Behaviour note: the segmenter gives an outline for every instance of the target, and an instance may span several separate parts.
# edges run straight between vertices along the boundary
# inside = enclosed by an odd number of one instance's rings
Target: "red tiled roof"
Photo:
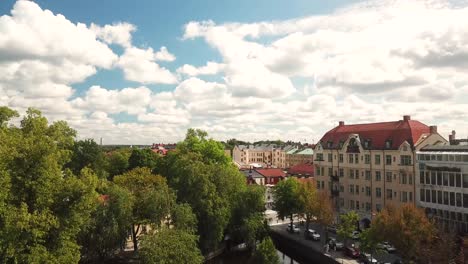
[[[339,148],[340,141],[345,142],[348,138],[350,134],[358,134],[362,145],[365,140],[370,140],[370,149],[384,149],[386,140],[391,140],[393,145],[388,149],[398,149],[401,144],[406,141],[413,147],[423,134],[430,134],[430,128],[426,125],[418,121],[412,120],[398,120],[400,121],[349,125],[340,125],[327,132],[320,141],[324,149],[330,149],[328,142],[332,142],[331,148]]]
[[[308,163],[304,163],[302,164],[298,164],[294,166],[293,166],[289,169],[288,173],[293,174],[304,174],[302,175],[308,174],[312,176],[314,175],[314,167],[312,164]]]
[[[287,175],[280,169],[274,168],[271,168],[267,169],[256,169],[257,172],[265,177],[284,177]]]

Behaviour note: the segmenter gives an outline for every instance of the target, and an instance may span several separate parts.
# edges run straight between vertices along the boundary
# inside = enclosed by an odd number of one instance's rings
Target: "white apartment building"
[[[435,218],[437,222],[448,228],[464,233],[468,233],[468,145],[434,145],[432,146],[426,146],[417,152],[417,159],[419,170],[419,174],[417,177],[417,202],[418,206],[425,208],[428,215]]]

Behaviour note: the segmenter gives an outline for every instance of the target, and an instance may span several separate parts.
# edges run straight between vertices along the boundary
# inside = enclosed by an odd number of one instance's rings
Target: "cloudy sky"
[[[217,139],[237,138],[246,140],[277,139],[315,142],[342,119],[348,124],[355,123],[400,120],[405,113],[429,125],[437,124],[444,137],[454,128],[460,137],[468,137],[468,3],[464,1],[310,1],[242,0],[230,1],[208,0],[137,1],[93,0],[71,1],[23,1],[1,0],[0,8],[0,103],[23,112],[28,107],[38,107],[50,120],[67,120],[79,133],[80,138],[102,138],[105,144],[129,144],[178,141],[189,127],[201,128]]]

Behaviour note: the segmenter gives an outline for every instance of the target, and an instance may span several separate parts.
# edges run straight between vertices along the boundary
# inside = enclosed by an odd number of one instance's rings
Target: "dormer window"
[[[333,142],[332,141],[328,141],[327,143],[327,147],[330,148],[332,148]]]
[[[385,143],[385,148],[390,149],[392,145],[392,141],[390,140],[386,140]]]
[[[339,142],[339,148],[341,149],[343,146],[344,143],[341,139]]]
[[[364,141],[364,146],[366,149],[370,148],[371,144],[371,141],[368,139]]]

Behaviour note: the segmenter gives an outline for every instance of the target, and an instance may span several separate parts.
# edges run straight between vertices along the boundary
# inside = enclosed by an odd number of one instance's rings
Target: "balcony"
[[[330,176],[331,180],[334,181],[338,182],[339,181],[339,177],[337,175],[334,175]]]
[[[360,153],[359,146],[348,146],[347,149],[347,151],[345,152],[350,153]]]

